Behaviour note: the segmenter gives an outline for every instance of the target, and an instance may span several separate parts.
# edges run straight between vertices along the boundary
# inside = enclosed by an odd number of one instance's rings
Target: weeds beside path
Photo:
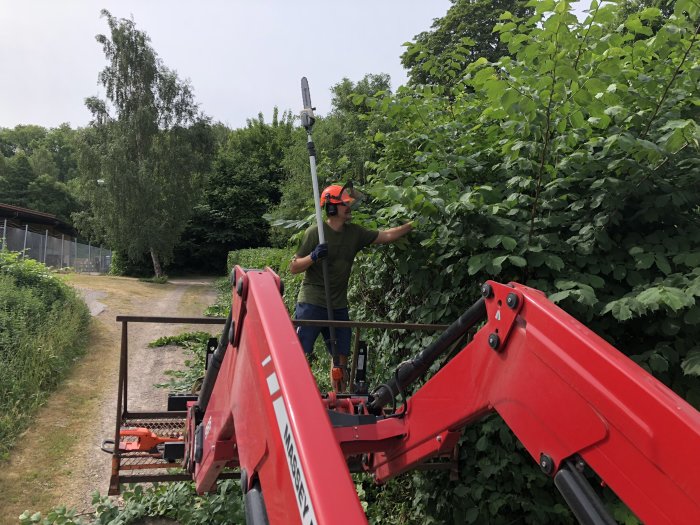
[[[83,294],[95,316],[90,329],[90,340],[86,354],[59,389],[39,412],[34,424],[20,439],[8,462],[0,464],[0,525],[16,524],[18,516],[25,510],[46,511],[61,504],[81,510],[90,508],[91,493],[96,490],[104,494],[107,490],[110,471],[110,456],[99,450],[102,439],[113,436],[120,339],[120,327],[115,318],[117,314],[134,315],[199,316],[215,299],[214,279],[205,278],[174,280],[164,285],[148,283],[128,278],[82,275],[69,275],[65,280]],[[182,351],[173,347],[162,349],[147,349],[146,344],[156,338],[194,328],[174,325],[135,324],[129,326],[130,370],[129,394],[137,406],[161,407],[167,395],[167,391],[153,388],[153,384],[163,381],[162,371],[179,366],[182,361]]]

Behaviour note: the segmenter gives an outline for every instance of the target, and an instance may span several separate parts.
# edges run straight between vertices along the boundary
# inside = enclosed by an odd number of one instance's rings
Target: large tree
[[[34,125],[17,125],[14,129],[6,128],[0,128],[0,151],[5,157],[9,157],[20,151],[24,151],[28,155],[32,154],[34,146],[47,136],[47,129],[40,126]]]
[[[57,168],[57,180],[64,183],[76,177],[77,173],[77,157],[75,149],[78,131],[71,129],[67,122],[56,128],[50,129],[45,137],[40,144],[49,151]]]
[[[292,114],[286,113],[280,114],[275,107],[271,123],[265,123],[262,113],[255,119],[249,119],[246,127],[229,132],[222,143],[215,158],[212,170],[203,186],[203,195],[176,251],[182,262],[205,271],[220,271],[225,267],[227,251],[268,245],[269,239],[269,227],[262,215],[280,201],[280,181],[285,177],[285,158],[294,134]]]
[[[103,9],[111,35],[96,35],[109,63],[98,77],[105,90],[106,101],[93,96],[85,100],[94,117],[81,140],[79,165],[84,193],[90,205],[90,218],[81,222],[91,226],[93,234],[103,237],[111,246],[135,261],[150,253],[156,277],[162,275],[161,260],[168,260],[192,211],[200,174],[208,168],[212,145],[210,121],[199,110],[188,82],[181,81],[175,72],[167,68],[158,57],[147,34],[137,29],[133,19],[118,19]]]
[[[25,207],[30,207],[30,185],[35,181],[36,177],[29,160],[26,154],[20,150],[12,157],[6,161],[6,171],[4,187],[2,189],[2,203]]]
[[[44,145],[35,148],[28,160],[34,172],[37,176],[46,175],[53,179],[57,179],[58,175],[58,169],[51,153]]]
[[[408,70],[409,84],[435,84],[452,86],[459,82],[458,71],[463,70],[465,66],[481,57],[493,62],[508,54],[507,46],[492,29],[504,12],[509,11],[520,18],[533,10],[522,0],[451,0],[453,4],[444,17],[435,19],[431,29],[418,34],[401,57],[403,66]]]

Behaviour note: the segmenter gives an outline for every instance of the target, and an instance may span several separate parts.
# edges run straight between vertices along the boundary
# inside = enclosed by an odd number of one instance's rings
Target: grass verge
[[[36,411],[65,376],[85,349],[90,317],[87,307],[74,291],[51,274],[45,266],[32,260],[21,260],[18,253],[0,252],[0,460],[7,458],[12,445],[29,425]]]

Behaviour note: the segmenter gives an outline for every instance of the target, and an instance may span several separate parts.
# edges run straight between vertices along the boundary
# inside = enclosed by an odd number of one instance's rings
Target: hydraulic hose
[[[213,354],[210,361],[202,384],[197,402],[197,406],[202,413],[205,412],[211,395],[222,363],[224,358],[229,341],[229,337],[232,321],[232,313],[229,311],[217,348]]]
[[[372,394],[372,399],[368,406],[369,411],[376,414],[380,413],[382,408],[413,382],[424,375],[437,358],[449,348],[451,344],[461,337],[474,326],[485,319],[487,315],[484,298],[481,298],[475,303],[443,332],[440,337],[411,360],[400,365],[393,379],[377,387]]]

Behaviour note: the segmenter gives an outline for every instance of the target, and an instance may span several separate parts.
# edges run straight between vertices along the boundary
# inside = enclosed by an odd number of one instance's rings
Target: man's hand
[[[311,259],[315,263],[319,259],[326,257],[328,254],[328,243],[321,243],[323,244],[318,244],[310,254]]]

